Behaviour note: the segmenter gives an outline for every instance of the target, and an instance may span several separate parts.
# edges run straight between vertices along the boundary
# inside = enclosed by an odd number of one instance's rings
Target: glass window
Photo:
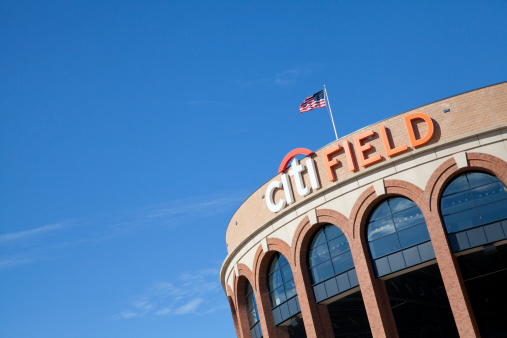
[[[292,272],[289,264],[286,258],[278,253],[273,256],[268,272],[268,290],[271,307],[274,308],[280,305],[295,296],[296,296],[296,290]]]
[[[246,284],[246,288],[245,303],[247,311],[247,316],[250,328],[251,328],[259,322],[259,317],[256,304],[255,297],[253,290],[250,283],[247,280]]]
[[[469,172],[461,175],[451,181],[444,191],[440,203],[440,209],[445,226],[448,233],[453,233],[505,219],[507,218],[507,187],[493,175],[480,172]]]
[[[367,235],[370,251],[373,259],[381,257],[430,240],[426,224],[422,212],[414,202],[404,197],[395,197],[384,201],[374,209],[368,223],[367,230]],[[382,210],[383,218],[377,219],[378,210]]]
[[[336,225],[328,224],[319,229],[314,236],[309,248],[308,261],[308,267],[313,285],[317,284],[353,268],[354,267],[349,245],[347,239],[341,230]]]

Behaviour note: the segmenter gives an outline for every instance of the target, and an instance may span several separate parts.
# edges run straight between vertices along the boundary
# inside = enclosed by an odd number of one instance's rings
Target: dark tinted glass
[[[398,238],[396,233],[392,234],[376,240],[369,243],[372,256],[374,259],[399,250],[402,248],[399,243]]]
[[[274,307],[279,305],[285,301],[286,300],[285,291],[283,286],[281,286],[273,291],[270,295],[271,302],[271,306]]]
[[[274,289],[278,287],[283,284],[283,282],[281,276],[280,270],[277,270],[268,276],[268,282],[270,286]]]
[[[503,182],[496,182],[477,187],[472,190],[472,194],[475,200],[476,206],[482,205],[494,202],[503,199],[507,198],[507,192],[504,188]]]
[[[245,306],[246,304],[248,323],[249,321],[250,328],[252,328],[259,320],[256,303],[255,301],[255,297],[250,283],[247,281],[246,287]]]
[[[371,241],[385,236],[394,232],[395,232],[395,229],[392,217],[390,214],[389,216],[370,222],[368,228],[368,240]]]
[[[464,210],[475,207],[472,195],[469,190],[457,193],[443,197],[441,201],[441,209],[442,215],[446,215]]]
[[[418,225],[398,232],[398,236],[402,248],[406,248],[425,241],[430,240],[429,234],[425,223],[423,223]]]
[[[416,204],[410,200],[405,198],[395,198],[389,200],[389,204],[391,211],[393,214],[407,209],[416,206]]]
[[[289,299],[296,295],[296,291],[295,284],[293,280],[291,280],[284,285],[286,294],[286,298]]]
[[[271,271],[268,277],[268,289],[271,306],[273,308],[278,306],[296,294],[293,276],[290,265],[285,257],[280,254],[276,254],[271,263],[269,271]]]
[[[348,252],[333,258],[332,261],[334,270],[336,275],[346,271],[353,268],[355,266],[354,265],[350,251]]]
[[[445,191],[444,190],[443,196],[445,196],[469,189],[469,185],[465,174],[457,178],[449,184]]]
[[[278,256],[279,255],[275,255],[275,256],[272,261],[270,265],[270,269],[269,269],[268,273],[271,273],[277,269],[279,269]]]
[[[309,262],[311,266],[314,266],[321,263],[326,260],[330,259],[327,243],[325,243],[310,251],[310,257]]]
[[[258,316],[256,311],[254,310],[252,310],[248,312],[248,319],[250,327],[251,327],[257,322],[257,318]]]
[[[312,278],[314,283],[318,283],[331,277],[334,276],[334,273],[332,265],[330,260],[327,260],[327,261],[311,269]]]
[[[461,175],[454,179],[444,190],[443,197],[440,202],[441,213],[448,233],[453,233],[497,221],[507,218],[507,188],[503,183],[494,176],[489,174],[476,172],[469,172]]]
[[[395,225],[397,230],[401,230],[424,222],[424,218],[422,212],[417,206],[410,208],[400,212],[393,215]]]
[[[252,309],[254,304],[253,303],[253,295],[254,294],[250,293],[246,296],[246,304],[247,310],[251,310]]]
[[[289,264],[287,264],[282,267],[281,266],[281,271],[282,277],[284,282],[286,282],[292,279],[293,279],[293,277],[291,269]]]
[[[343,234],[341,230],[338,227],[334,226],[327,226],[326,228],[325,226],[324,233],[325,231],[327,241],[328,241],[334,238]]]
[[[287,264],[288,264],[288,262],[286,258],[282,255],[279,255],[278,261],[279,263],[279,267],[281,267]]]
[[[458,232],[459,231],[480,225],[480,221],[478,213],[476,208],[472,208],[467,210],[451,214],[443,217],[446,228],[448,233]]]
[[[324,231],[321,231],[315,236],[310,245],[310,247],[315,247],[322,244],[326,242],[326,237]]]
[[[476,172],[472,172],[467,174],[466,175],[471,188],[490,183],[496,182],[499,180],[494,176],[489,174]]]
[[[390,215],[391,212],[390,211],[388,203],[385,203],[376,208],[372,214],[370,218],[371,221],[376,220],[380,218],[382,218],[388,215]]]
[[[312,280],[312,284],[316,284],[326,280],[342,272],[352,269],[354,266],[351,258],[350,249],[347,239],[341,230],[337,227],[331,224],[322,227],[315,235],[315,238],[320,238],[325,232],[327,241],[322,243],[318,246],[314,245],[309,247],[308,261],[309,265],[308,266]],[[314,240],[310,242],[314,244],[318,242]]]
[[[328,242],[328,246],[330,251],[331,257],[333,257],[337,255],[346,251],[350,250],[348,242],[345,236],[343,235],[331,240]]]
[[[478,211],[481,218],[481,223],[485,224],[506,218],[507,218],[507,199],[505,199],[500,201],[492,203],[478,207]]]

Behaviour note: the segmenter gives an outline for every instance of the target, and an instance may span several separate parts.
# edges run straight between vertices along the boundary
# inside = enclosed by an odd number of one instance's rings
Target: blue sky
[[[47,1],[43,2],[1,1],[0,6],[0,276],[0,337],[233,337],[235,333],[227,301],[220,285],[218,271],[226,255],[225,230],[232,213],[251,192],[275,175],[284,154],[297,147],[316,150],[333,141],[334,135],[327,110],[319,109],[300,115],[297,107],[308,96],[327,86],[339,135],[348,134],[367,125],[439,99],[507,80],[507,3],[503,1],[387,1],[383,2],[307,1],[109,1]]]

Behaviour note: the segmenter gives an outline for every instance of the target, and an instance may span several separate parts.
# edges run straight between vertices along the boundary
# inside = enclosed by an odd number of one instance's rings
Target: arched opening
[[[358,285],[359,285],[348,241],[342,231],[336,226],[332,224],[326,224],[319,228],[312,237],[307,252],[308,269],[316,302],[327,305],[335,337],[372,337],[363,300]]]
[[[507,239],[507,187],[493,175],[480,172],[468,172],[457,177],[449,183],[443,192],[440,202],[440,210],[453,252],[457,252]]]
[[[376,276],[384,280],[392,310],[400,337],[458,337],[457,330],[438,266],[436,265],[435,256],[423,214],[419,207],[408,198],[397,196],[386,199],[379,203],[369,215],[366,230],[370,252]]]
[[[423,215],[418,206],[412,201],[403,197],[393,197],[384,201],[374,209],[369,218],[367,229],[367,235],[370,251],[374,264],[377,277],[383,276],[417,265],[435,258],[435,256]]]
[[[275,253],[271,259],[268,270],[267,281],[267,289],[275,326],[287,326],[290,337],[306,337],[304,326],[300,315],[301,311],[292,271],[289,263],[285,257],[279,253]]]
[[[250,283],[247,281],[245,292],[245,302],[248,321],[251,334],[252,338],[258,338],[263,337],[262,331],[261,329],[260,320],[257,308],[257,304],[256,302],[254,293]]]
[[[507,315],[507,292],[505,285],[507,278],[507,226],[507,188],[503,182],[493,175],[484,172],[473,171],[462,174],[454,178],[444,189],[440,202],[440,212],[445,226],[452,251],[457,255],[461,272],[480,332],[483,337],[500,337],[505,336],[507,329],[505,319]]]

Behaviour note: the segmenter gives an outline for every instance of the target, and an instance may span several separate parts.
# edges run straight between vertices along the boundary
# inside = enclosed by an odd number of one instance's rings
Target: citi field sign
[[[292,185],[289,176],[293,177],[297,194],[303,197],[310,193],[310,187],[315,191],[322,187],[318,179],[316,166],[312,157],[308,157],[315,152],[304,148],[297,148],[288,153],[281,162],[278,172],[281,173],[280,181],[275,180],[270,183],[266,189],[265,198],[266,203],[269,210],[275,213],[280,211],[287,205],[295,202]],[[365,167],[373,165],[382,160],[381,154],[371,155],[366,159],[365,153],[373,148],[367,140],[376,134],[375,130],[371,129],[354,137],[354,152],[349,141],[345,140],[341,145],[337,144],[322,152],[322,158],[326,169],[327,177],[330,182],[335,182],[337,178],[334,172],[333,168],[340,164],[340,160],[345,161],[348,169],[352,172],[356,172],[358,170],[356,166],[356,158],[361,167]],[[413,113],[405,117],[406,130],[409,136],[411,145],[414,148],[422,146],[427,143],[432,139],[434,132],[434,126],[430,117],[422,113]],[[385,126],[379,125],[379,131],[387,156],[391,157],[410,150],[411,149],[405,144],[392,149],[387,134]],[[417,138],[414,130],[413,123],[414,120],[423,120],[427,126],[427,130],[426,135]],[[274,196],[277,189],[283,189],[283,196],[277,201],[274,200]],[[296,156],[303,155],[308,156],[304,163],[300,163]],[[308,172],[309,182],[304,182],[302,173],[306,170]],[[335,154],[339,156],[332,159],[330,157]],[[290,170],[286,170],[290,162]]]

